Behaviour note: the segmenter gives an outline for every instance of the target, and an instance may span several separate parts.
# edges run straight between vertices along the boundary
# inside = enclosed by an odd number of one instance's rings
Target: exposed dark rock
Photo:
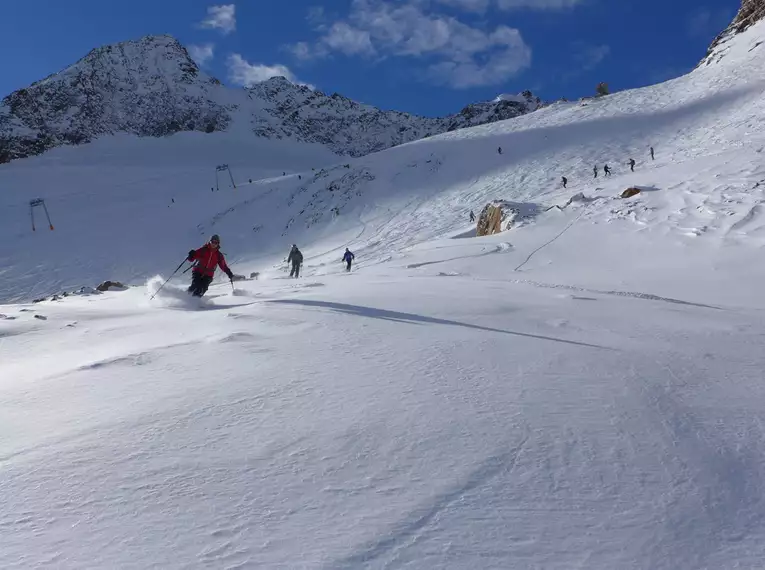
[[[493,101],[468,105],[459,113],[441,118],[422,117],[394,111],[385,111],[353,101],[338,94],[329,95],[290,82],[282,77],[275,77],[246,89],[230,89],[199,69],[183,46],[173,36],[153,36],[98,48],[70,67],[9,95],[0,102],[0,163],[39,154],[57,146],[85,144],[101,136],[123,133],[152,137],[162,137],[185,131],[215,132],[228,130],[237,116],[243,118],[255,136],[323,144],[337,154],[356,157],[440,133],[516,117],[537,109],[542,102],[529,91],[519,95],[501,96]]]

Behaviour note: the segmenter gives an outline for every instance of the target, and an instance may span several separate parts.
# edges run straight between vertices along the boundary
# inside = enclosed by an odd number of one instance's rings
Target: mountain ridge
[[[731,39],[747,30],[750,27],[761,20],[765,19],[765,0],[741,0],[741,7],[727,28],[720,33],[712,42],[705,56],[698,65],[708,65],[721,59],[725,54],[725,46]]]
[[[517,96],[501,95],[493,100],[469,104],[459,112],[443,117],[426,117],[393,110],[384,110],[352,100],[337,93],[331,95],[275,77],[246,88],[231,88],[201,70],[181,43],[171,35],[150,35],[142,38],[95,48],[74,64],[12,93],[0,100],[0,164],[40,154],[57,146],[85,144],[101,136],[125,133],[141,136],[162,137],[185,131],[217,132],[223,131],[270,139],[286,139],[323,145],[338,156],[358,157],[438,134],[513,118],[535,111],[544,104],[528,90]],[[765,17],[765,0],[742,0],[741,7],[730,25],[713,40],[707,53],[698,65],[708,65],[724,57],[731,39]]]
[[[354,101],[336,93],[332,95],[291,83],[282,76],[242,89],[229,87],[200,69],[180,42],[171,35],[154,35],[96,48],[72,65],[12,93],[0,101],[0,163],[36,155],[58,146],[84,144],[100,136],[125,133],[141,136],[166,136],[183,131],[215,132],[237,130],[246,135],[322,144],[338,155],[357,157],[436,134],[515,117],[535,110],[541,106],[541,100],[528,91],[516,97],[469,104],[458,113],[438,118],[424,117],[397,111],[388,111]]]

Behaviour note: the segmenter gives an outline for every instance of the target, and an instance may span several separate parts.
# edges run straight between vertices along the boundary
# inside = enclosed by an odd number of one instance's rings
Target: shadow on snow
[[[329,309],[342,313],[403,323],[414,324],[422,323],[463,327],[465,328],[524,337],[598,349],[615,350],[609,347],[581,342],[534,334],[506,330],[420,315],[348,304],[324,301],[297,299],[290,299],[286,300],[273,300],[268,302],[272,303],[290,305],[298,305]]]

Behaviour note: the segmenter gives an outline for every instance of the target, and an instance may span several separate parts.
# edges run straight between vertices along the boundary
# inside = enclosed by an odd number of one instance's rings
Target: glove
[[[229,269],[226,273],[231,281],[233,281],[233,272]]]
[[[188,261],[193,261],[193,260],[195,253],[195,249],[194,251],[193,249],[189,251],[187,258]]]

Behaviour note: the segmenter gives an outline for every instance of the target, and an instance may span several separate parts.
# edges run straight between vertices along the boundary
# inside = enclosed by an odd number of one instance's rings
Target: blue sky
[[[243,0],[228,4],[197,0],[26,0],[4,3],[0,27],[0,96],[66,67],[99,45],[169,32],[187,46],[205,70],[230,85],[251,83],[276,74],[383,108],[433,116],[456,112],[468,103],[529,89],[544,99],[573,98],[592,93],[597,82],[606,81],[613,91],[655,83],[687,72],[701,59],[714,36],[732,20],[741,0],[331,0]]]

